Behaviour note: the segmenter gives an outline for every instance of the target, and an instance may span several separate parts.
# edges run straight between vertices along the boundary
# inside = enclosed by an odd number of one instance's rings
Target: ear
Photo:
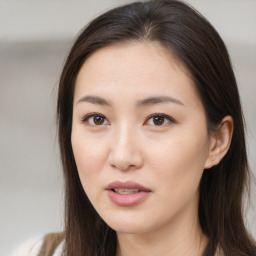
[[[208,156],[206,160],[204,168],[207,169],[219,164],[219,162],[223,159],[227,152],[230,146],[233,133],[234,124],[233,123],[233,118],[230,116],[225,116],[222,120],[218,127],[217,131],[212,134],[210,140],[210,146]]]

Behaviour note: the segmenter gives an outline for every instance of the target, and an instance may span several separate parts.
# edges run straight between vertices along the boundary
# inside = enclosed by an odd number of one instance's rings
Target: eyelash
[[[84,123],[88,123],[88,124],[93,126],[93,124],[90,124],[88,120],[91,118],[96,117],[100,117],[105,119],[103,120],[107,120],[105,116],[98,113],[91,113],[87,115],[82,118],[82,122]],[[99,125],[95,125],[94,123],[94,126],[101,126]]]
[[[152,114],[146,118],[146,122],[147,122],[152,118],[156,117],[160,117],[165,119],[165,121],[167,120],[168,122],[175,123],[175,120],[171,117],[168,115],[161,113],[154,113]],[[163,125],[151,125],[154,126],[165,126]]]
[[[83,117],[81,121],[84,123],[86,123],[93,126],[100,126],[105,124],[95,125],[97,124],[91,124],[89,123],[89,119],[92,118],[99,117],[104,119],[104,123],[107,120],[105,116],[101,114],[97,113],[91,113]],[[146,118],[146,122],[145,120],[144,124],[150,120],[151,118],[158,117],[163,118],[169,122],[174,123],[175,123],[175,120],[171,117],[168,115],[161,113],[154,113],[152,114]],[[151,125],[154,126],[163,126],[166,124],[160,125]]]

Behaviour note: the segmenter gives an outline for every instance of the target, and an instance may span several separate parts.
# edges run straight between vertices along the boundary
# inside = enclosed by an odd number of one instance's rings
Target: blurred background
[[[58,80],[65,59],[75,37],[81,28],[91,19],[104,11],[120,4],[131,2],[122,0],[85,0],[81,1],[55,0],[48,1],[24,0],[8,0],[4,1],[0,0],[0,242],[0,255],[9,255],[19,244],[32,237],[53,231],[60,231],[63,227],[63,203],[62,174],[57,144],[55,118],[56,96]],[[230,53],[238,83],[244,109],[247,126],[247,135],[250,165],[255,175],[256,171],[256,36],[256,0],[189,0],[188,2],[206,16],[219,32],[226,44]],[[256,210],[251,208],[248,214],[248,226],[256,237]],[[256,191],[254,186],[252,193],[252,202],[256,200]]]

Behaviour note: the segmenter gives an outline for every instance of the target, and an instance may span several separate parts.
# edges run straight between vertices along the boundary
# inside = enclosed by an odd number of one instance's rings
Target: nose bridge
[[[114,141],[116,138],[116,146],[122,148],[120,149],[124,149],[129,150],[127,149],[131,146],[132,148],[133,140],[134,138],[132,137],[135,136],[135,132],[132,126],[127,123],[128,122],[123,122],[122,124],[117,127],[116,126],[114,137]],[[133,136],[132,135],[133,133]]]
[[[122,170],[126,170],[132,167],[133,168],[139,168],[142,164],[142,158],[139,146],[137,139],[137,133],[136,129],[132,125],[127,122],[123,122],[114,129],[112,138],[111,139],[111,144],[110,155],[109,159],[111,165],[116,167],[117,168]]]

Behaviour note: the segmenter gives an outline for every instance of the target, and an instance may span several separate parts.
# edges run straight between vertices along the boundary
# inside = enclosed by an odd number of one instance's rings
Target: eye
[[[98,126],[109,124],[108,123],[107,119],[104,116],[100,114],[94,113],[95,114],[90,114],[85,116],[82,120],[83,123],[88,123],[89,125]]]
[[[154,114],[148,117],[147,122],[146,120],[146,124],[154,126],[163,126],[171,122],[174,122],[174,119],[169,116],[165,114],[155,113],[157,114]]]

